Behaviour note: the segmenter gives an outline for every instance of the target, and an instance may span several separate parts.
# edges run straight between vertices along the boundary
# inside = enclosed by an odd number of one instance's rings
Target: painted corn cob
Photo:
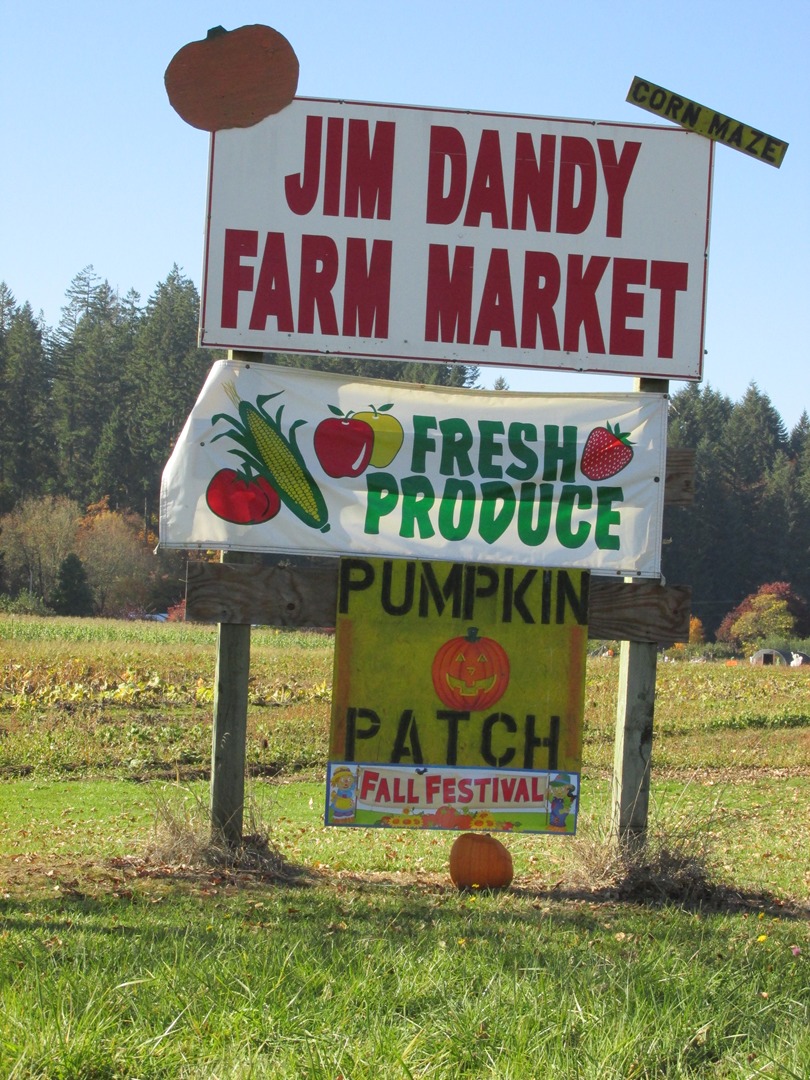
[[[214,440],[228,435],[244,449],[231,451],[266,479],[274,487],[285,506],[307,526],[328,532],[328,511],[322,493],[307,469],[296,440],[296,428],[307,422],[299,419],[291,425],[286,437],[281,426],[282,405],[273,417],[264,408],[265,403],[279,394],[259,396],[255,405],[240,399],[233,383],[229,383],[224,389],[238,410],[239,420],[225,414],[218,414],[212,418],[212,424],[224,419],[232,425],[231,430],[217,435]]]

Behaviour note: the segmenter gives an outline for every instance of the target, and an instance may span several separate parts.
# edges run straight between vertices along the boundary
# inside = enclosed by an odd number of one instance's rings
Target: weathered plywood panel
[[[589,637],[599,639],[615,639],[642,642],[688,642],[691,598],[691,588],[687,586],[666,586],[650,581],[627,582],[592,576],[591,581],[589,616]]]
[[[672,506],[687,506],[693,504],[695,491],[695,465],[696,451],[691,448],[668,449],[666,456],[666,472],[664,498],[665,505]]]
[[[257,624],[293,628],[334,626],[337,600],[338,559],[320,559],[312,565],[297,567],[285,563],[278,565],[235,565],[219,563],[188,563],[186,615],[189,619],[208,622]]]
[[[192,562],[188,565],[186,615],[194,621],[271,625],[286,628],[334,627],[336,614],[338,559],[310,559],[293,566],[287,559],[274,565],[244,565]],[[670,642],[688,640],[691,590],[685,586],[664,586],[646,579],[631,583],[592,575],[590,589],[589,636],[595,639]]]

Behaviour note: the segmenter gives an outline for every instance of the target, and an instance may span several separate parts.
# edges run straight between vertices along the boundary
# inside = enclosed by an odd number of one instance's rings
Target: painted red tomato
[[[369,464],[374,444],[374,431],[367,422],[346,417],[332,417],[321,421],[316,428],[313,439],[315,452],[322,467],[327,474],[334,478],[357,476],[364,472]]]
[[[489,708],[501,698],[509,684],[510,668],[508,656],[502,646],[492,638],[478,636],[478,628],[470,627],[465,637],[452,638],[439,648],[433,660],[432,675],[435,690],[441,701],[450,708],[465,711],[476,711]]]
[[[258,524],[272,519],[279,511],[281,503],[279,495],[265,478],[257,477],[250,479],[233,469],[221,469],[211,478],[206,493],[206,501],[209,508],[218,517],[235,524]]]

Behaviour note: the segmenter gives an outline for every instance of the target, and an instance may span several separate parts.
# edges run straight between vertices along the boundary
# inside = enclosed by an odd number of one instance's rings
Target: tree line
[[[810,632],[801,600],[810,601],[810,420],[806,409],[790,433],[767,395],[753,383],[737,403],[710,387],[690,384],[672,396],[668,440],[670,446],[696,449],[695,501],[691,507],[667,507],[664,516],[663,572],[668,582],[688,584],[692,589],[692,611],[714,637],[729,613],[764,585],[776,582],[788,587],[775,592],[783,597],[791,593],[798,599],[791,602],[796,615],[795,632],[805,638]]]
[[[177,555],[166,551],[155,561],[161,473],[211,366],[224,353],[197,347],[199,295],[192,281],[175,266],[144,305],[135,290],[123,297],[88,265],[70,283],[57,327],[48,327],[29,302],[18,302],[7,283],[0,284],[0,594],[27,593],[51,607],[65,596],[86,597],[88,585],[97,614],[117,614],[144,606],[163,609],[182,595]],[[265,362],[324,368],[369,377],[458,386],[472,385],[477,369],[458,364],[404,364],[386,360],[313,359],[265,353]]]
[[[18,303],[7,284],[0,285],[0,591],[32,590],[47,602],[54,590],[76,588],[76,581],[59,584],[54,552],[76,557],[93,562],[95,609],[115,614],[124,602],[120,589],[100,585],[98,566],[128,538],[150,552],[155,546],[161,473],[217,353],[197,346],[199,296],[194,283],[175,266],[144,304],[134,290],[122,296],[88,266],[78,273],[68,288],[58,325],[50,328],[27,301]],[[753,384],[737,404],[708,386],[690,384],[672,396],[668,439],[672,447],[694,447],[697,453],[695,503],[689,508],[667,508],[664,519],[663,571],[668,582],[692,585],[694,612],[712,637],[728,613],[766,582],[787,582],[795,593],[810,600],[810,422],[806,410],[790,433],[766,394]],[[412,364],[376,359],[319,358],[264,354],[267,362],[332,370],[358,376],[464,387],[477,385],[478,369],[471,364]],[[20,537],[27,534],[26,514],[46,527],[36,501],[45,499],[52,519],[73,522],[45,560],[49,569],[40,576]],[[144,565],[152,565],[153,591],[137,601],[165,607],[178,579],[168,554],[161,563],[142,564],[131,551],[130,563],[143,577]],[[508,389],[502,379],[495,389]]]

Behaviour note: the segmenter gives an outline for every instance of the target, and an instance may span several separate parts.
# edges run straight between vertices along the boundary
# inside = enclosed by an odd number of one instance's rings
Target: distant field
[[[109,775],[135,778],[196,777],[209,767],[216,628],[191,624],[0,617],[0,769],[7,775]],[[772,770],[810,773],[810,669],[680,662],[658,664],[653,763],[660,777],[704,775],[708,772],[768,775]],[[329,635],[256,629],[252,632],[248,759],[254,774],[287,775],[322,769],[326,759],[334,641]],[[584,771],[599,775],[611,769],[619,660],[600,656],[587,661]]]
[[[206,784],[209,772],[216,627],[190,624],[14,617],[0,620],[0,777],[35,781],[108,779]],[[735,831],[744,839],[733,866],[802,898],[810,893],[809,867],[792,857],[798,836],[810,834],[810,669],[680,662],[658,664],[653,757],[653,814],[664,824],[676,818],[733,840]],[[334,639],[326,634],[253,629],[247,755],[249,772],[256,782],[322,781],[327,753]],[[619,660],[598,656],[587,663],[583,764],[583,819],[601,827],[609,816],[607,791],[612,762]],[[329,847],[358,841],[336,838],[332,829],[318,842]]]

